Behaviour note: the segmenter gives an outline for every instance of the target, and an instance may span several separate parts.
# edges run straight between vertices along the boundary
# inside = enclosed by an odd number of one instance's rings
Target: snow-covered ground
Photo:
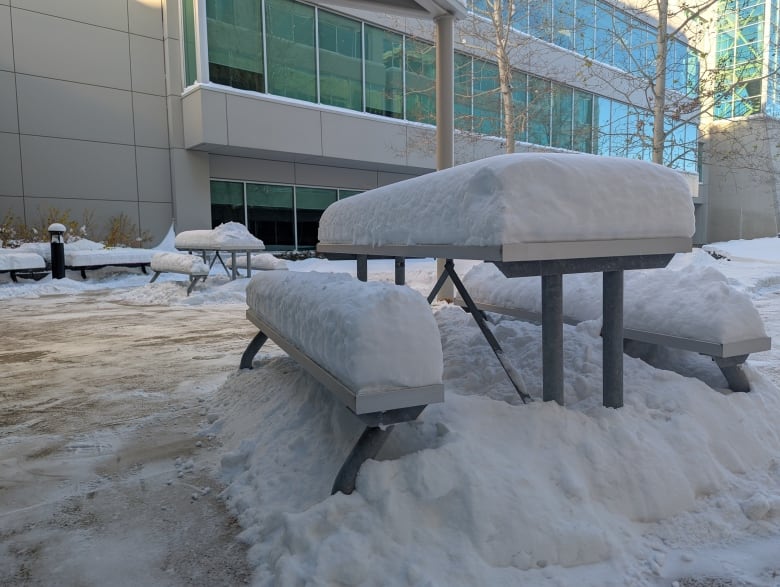
[[[361,429],[357,421],[272,343],[262,348],[251,371],[237,371],[238,358],[255,330],[244,317],[246,280],[230,281],[216,269],[188,298],[183,276],[163,275],[153,284],[136,272],[103,270],[90,277],[14,284],[0,275],[0,369],[0,584],[117,585],[231,585],[247,580],[256,585],[534,585],[545,586],[780,585],[780,348],[750,356],[746,369],[754,391],[733,395],[711,359],[663,349],[641,360],[625,356],[625,407],[615,410],[601,407],[601,342],[597,320],[564,329],[565,407],[541,402],[540,326],[502,319],[493,330],[537,401],[522,404],[471,318],[455,306],[434,304],[444,355],[445,402],[429,406],[415,423],[397,425],[379,459],[363,465],[354,494],[329,496],[333,477]],[[733,287],[751,297],[773,339],[780,333],[780,238],[714,244],[719,260],[701,251],[675,257],[671,267],[682,272],[707,267],[719,270]],[[433,260],[407,261],[407,282],[425,295],[435,281]],[[290,271],[354,272],[354,262],[311,260],[287,263]],[[371,261],[368,278],[393,281],[393,261]]]

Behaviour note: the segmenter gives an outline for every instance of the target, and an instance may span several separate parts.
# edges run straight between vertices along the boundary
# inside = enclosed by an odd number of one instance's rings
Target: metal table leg
[[[623,406],[623,302],[624,286],[623,271],[603,271],[603,325],[602,329],[603,345],[603,405],[607,407],[618,408]]]
[[[542,275],[542,337],[543,371],[543,401],[555,401],[560,405],[564,405],[563,378],[563,308],[562,275],[558,274]]]

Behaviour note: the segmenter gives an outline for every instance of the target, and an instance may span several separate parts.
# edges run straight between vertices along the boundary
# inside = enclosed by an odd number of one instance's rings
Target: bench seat
[[[243,353],[240,368],[252,368],[253,359],[268,337],[282,348],[350,410],[366,424],[366,429],[339,473],[333,491],[352,492],[360,464],[377,453],[394,424],[415,419],[427,404],[443,401],[443,356],[438,328],[425,298],[409,288],[381,283],[362,283],[347,275],[315,272],[269,271],[254,276],[247,287],[247,318],[260,330]]]
[[[684,271],[657,269],[629,273],[626,279],[623,337],[625,341],[634,341],[695,352],[712,358],[722,371],[733,391],[750,391],[749,382],[740,367],[751,353],[765,351],[771,349],[771,338],[767,336],[760,316],[747,295],[729,286],[724,276],[712,268],[688,269]],[[532,277],[506,278],[493,264],[479,264],[472,269],[462,278],[477,308],[484,311],[507,315],[537,323],[541,323],[542,307],[540,279]],[[601,318],[601,292],[599,275],[590,273],[569,275],[564,281],[563,311],[565,323],[572,324]],[[459,297],[455,303],[465,305]]]
[[[192,255],[169,252],[158,252],[151,257],[150,268],[154,273],[149,283],[154,283],[161,273],[175,273],[189,276],[189,285],[187,291],[187,296],[191,293],[195,285],[199,279],[205,280],[209,273],[209,267],[200,257]]]
[[[44,258],[36,253],[21,251],[17,249],[0,249],[0,273],[9,273],[12,280],[16,282],[18,277],[30,277],[37,280],[45,276],[48,272],[46,269],[46,262]]]
[[[142,272],[146,274],[146,268],[150,266],[151,260],[156,251],[149,249],[117,247],[94,250],[65,250],[65,269],[80,271],[82,278],[86,279],[86,271],[98,269],[109,266],[135,268],[141,268]]]

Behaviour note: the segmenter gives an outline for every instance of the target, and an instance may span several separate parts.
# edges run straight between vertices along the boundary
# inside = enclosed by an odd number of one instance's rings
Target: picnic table
[[[238,266],[236,257],[238,253],[244,253],[246,257],[246,267],[247,277],[251,277],[252,265],[251,256],[253,252],[264,251],[265,247],[263,241],[252,235],[243,224],[233,222],[228,222],[210,230],[199,230],[183,231],[176,235],[174,245],[177,250],[193,253],[199,253],[211,269],[218,260],[228,276],[234,281],[238,276]],[[231,266],[229,270],[222,256],[223,253],[229,253],[231,258]],[[208,256],[212,256],[209,262]]]
[[[608,407],[623,406],[623,271],[665,267],[676,252],[690,252],[694,225],[691,192],[685,179],[675,170],[643,161],[577,154],[528,153],[491,157],[375,189],[328,206],[320,221],[318,252],[357,256],[359,278],[365,281],[368,256],[396,257],[396,282],[402,282],[405,257],[434,257],[446,259],[444,269],[428,299],[430,303],[449,276],[520,395],[527,397],[515,372],[454,269],[454,259],[482,260],[495,264],[506,277],[541,276],[542,308],[543,400],[563,403],[563,299],[562,276],[569,273],[602,272],[603,304],[603,404]]]

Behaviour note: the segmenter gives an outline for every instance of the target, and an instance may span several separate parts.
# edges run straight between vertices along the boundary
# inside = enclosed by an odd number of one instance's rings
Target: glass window
[[[514,70],[512,74],[512,98],[514,106],[515,130],[515,140],[520,141],[528,141],[528,85],[527,80],[528,76],[524,73]]]
[[[472,57],[461,53],[455,53],[454,58],[454,113],[455,119],[454,123],[456,129],[469,132],[472,131]]]
[[[323,211],[332,203],[338,200],[338,191],[333,189],[302,187],[296,187],[296,199],[297,239],[298,248],[308,249],[316,247],[318,240],[318,224]]]
[[[209,76],[211,82],[242,89],[264,92],[263,45],[261,4],[255,0],[207,0],[206,6],[207,12],[208,47],[209,59]]]
[[[587,57],[594,58],[595,44],[595,8],[593,0],[577,0],[576,5],[576,50]]]
[[[262,240],[268,250],[290,250],[295,248],[294,216],[293,201],[293,188],[289,186],[279,186],[247,183],[246,188],[247,214],[247,227],[251,233]]]
[[[314,45],[314,7],[286,0],[266,0],[266,21],[268,29],[266,41],[268,53],[268,91],[274,94],[313,102],[317,102],[316,89],[316,65]]]
[[[406,120],[432,124],[436,124],[435,93],[435,63],[436,59],[434,45],[416,40],[407,37],[405,55],[406,81]]]
[[[630,140],[628,129],[629,108],[627,104],[615,101],[612,101],[611,110],[611,120],[610,131],[611,135],[610,152],[610,156],[628,157]]]
[[[588,153],[593,152],[593,114],[594,96],[590,93],[574,90],[573,95],[573,141],[572,148],[577,151]]]
[[[359,111],[363,111],[362,48],[362,28],[360,22],[349,19],[321,10],[318,14],[319,46],[319,63],[320,103]]]
[[[184,49],[185,75],[185,86],[189,86],[195,83],[197,79],[196,45],[195,20],[193,5],[194,0],[182,0],[183,22]]]
[[[212,227],[216,227],[223,223],[234,221],[242,224],[246,223],[244,204],[244,196],[243,183],[217,180],[210,181],[211,205],[211,211]]]
[[[356,195],[362,193],[362,191],[360,190],[353,190],[341,189],[339,190],[338,191],[338,199],[342,199]]]
[[[575,49],[575,25],[576,17],[574,0],[555,0],[554,9],[553,33],[554,37],[553,40],[555,44],[568,49]]]
[[[528,76],[528,142],[540,145],[550,145],[551,103],[551,85],[550,81],[537,78],[533,76]]]
[[[553,42],[553,11],[552,13],[553,4],[552,0],[528,0],[528,6],[529,22],[528,33],[533,36],[549,42]]]
[[[573,88],[552,84],[552,132],[551,143],[553,147],[568,149],[572,149],[572,141],[573,119],[572,115],[573,99]]]
[[[619,10],[614,10],[613,19],[613,57],[612,64],[617,67],[625,71],[631,71],[631,66],[629,54],[630,46],[630,35],[629,16]]]
[[[394,118],[403,118],[403,37],[398,34],[371,26],[365,24],[365,60],[366,112]]]
[[[483,60],[475,59],[473,64],[474,70],[473,92],[474,128],[475,132],[490,136],[502,136],[501,97],[499,90],[499,74],[497,65]]]
[[[600,1],[596,1],[596,8],[595,52],[593,57],[599,61],[610,64],[612,63],[612,49],[615,42],[613,36],[613,32],[612,6]]]
[[[601,155],[611,155],[611,150],[612,133],[611,128],[611,110],[612,102],[607,98],[601,97],[597,97],[595,105],[594,119],[597,121],[597,140],[595,153]]]

